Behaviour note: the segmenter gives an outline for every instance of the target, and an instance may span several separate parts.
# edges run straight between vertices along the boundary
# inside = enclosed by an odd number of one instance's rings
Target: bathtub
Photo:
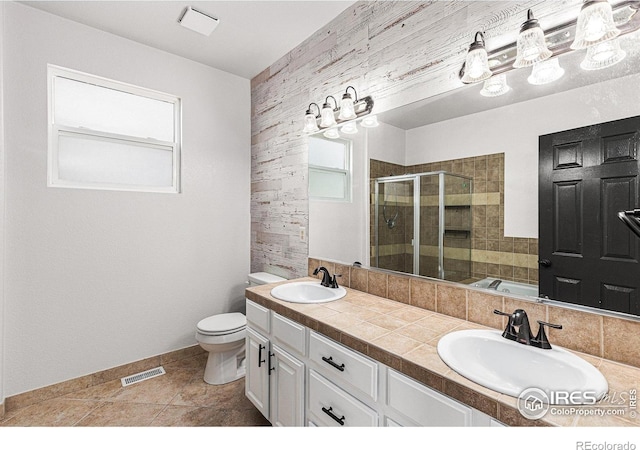
[[[537,287],[539,286],[504,280],[497,286],[496,292],[510,293],[512,294],[529,296],[534,297],[538,297],[539,292]],[[471,285],[475,287],[486,288],[497,278],[486,278],[472,284]]]

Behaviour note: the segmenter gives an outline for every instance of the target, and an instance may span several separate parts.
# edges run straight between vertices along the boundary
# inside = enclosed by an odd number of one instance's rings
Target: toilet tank
[[[248,275],[248,282],[249,286],[253,286],[260,285],[277,282],[286,281],[286,279],[266,272],[258,272],[256,273],[252,273]]]

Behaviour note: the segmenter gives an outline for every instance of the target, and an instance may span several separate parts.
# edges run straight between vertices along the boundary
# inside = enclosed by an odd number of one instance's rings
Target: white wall
[[[244,283],[250,266],[250,88],[249,81],[16,3],[5,4],[4,63],[6,174],[5,390],[8,396],[195,344],[195,324],[205,316],[243,308]],[[177,95],[183,102],[182,191],[180,195],[46,188],[47,165],[47,97],[46,68],[49,63]]]
[[[538,238],[538,136],[637,115],[640,115],[640,104],[637,90],[640,83],[640,73],[565,92],[484,112],[433,124],[407,131],[407,145],[406,164],[409,165],[505,152],[505,196],[504,227],[506,236]]]
[[[380,122],[379,126],[368,130],[369,134],[368,147],[369,158],[401,165],[406,165],[406,137],[407,133],[404,130],[388,124]]]

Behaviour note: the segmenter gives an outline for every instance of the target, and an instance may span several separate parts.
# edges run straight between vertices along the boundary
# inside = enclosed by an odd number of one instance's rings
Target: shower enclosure
[[[472,196],[471,178],[442,171],[377,178],[373,180],[371,247],[371,265],[379,268],[453,281],[463,281],[471,278]]]

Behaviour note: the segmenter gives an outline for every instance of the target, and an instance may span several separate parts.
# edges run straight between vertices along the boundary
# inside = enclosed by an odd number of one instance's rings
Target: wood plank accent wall
[[[544,29],[559,23],[553,14],[569,12],[574,18],[580,10],[581,0],[532,0],[528,1],[360,1],[351,6],[330,23],[254,78],[251,82],[252,116],[251,271],[267,271],[291,278],[305,276],[307,272],[307,242],[300,240],[300,226],[308,230],[307,157],[307,137],[301,132],[304,113],[311,101],[321,105],[328,94],[339,99],[348,85],[354,85],[360,98],[371,94],[375,100],[374,113],[381,112],[424,98],[443,93],[461,86],[457,75],[476,32],[484,31],[489,50],[515,41],[521,24],[526,18],[527,9],[531,8]]]

